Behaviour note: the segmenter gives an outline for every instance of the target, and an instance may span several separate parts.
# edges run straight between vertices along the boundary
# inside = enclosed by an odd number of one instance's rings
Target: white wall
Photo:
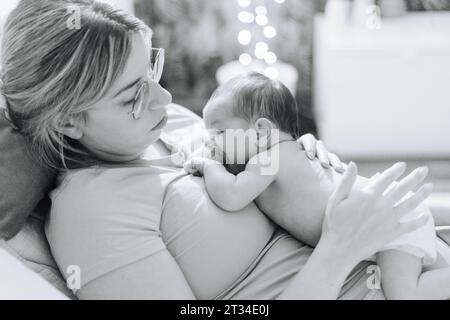
[[[321,16],[316,17],[315,40],[315,86],[315,109],[320,136],[331,150],[348,159],[399,158],[448,158],[450,154],[450,92],[449,88],[450,78],[450,12],[421,12],[394,19],[386,19],[379,30],[372,30],[356,27],[336,28]]]

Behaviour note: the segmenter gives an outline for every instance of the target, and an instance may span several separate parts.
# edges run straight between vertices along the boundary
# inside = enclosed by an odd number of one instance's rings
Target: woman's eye
[[[130,100],[124,103],[124,106],[129,106],[133,104],[134,103],[134,99]]]

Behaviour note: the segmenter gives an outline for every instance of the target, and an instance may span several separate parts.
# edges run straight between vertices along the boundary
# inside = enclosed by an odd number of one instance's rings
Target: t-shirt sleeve
[[[156,201],[153,206],[149,206],[150,201],[144,202],[139,198],[144,196],[142,192],[138,194],[132,189],[122,187],[132,182],[118,179],[107,174],[99,174],[92,170],[84,170],[66,177],[57,189],[51,193],[52,207],[46,226],[46,234],[50,244],[52,252],[63,276],[67,278],[75,266],[80,272],[82,286],[106,274],[150,256],[166,248],[162,240],[159,229],[160,215],[160,207]]]

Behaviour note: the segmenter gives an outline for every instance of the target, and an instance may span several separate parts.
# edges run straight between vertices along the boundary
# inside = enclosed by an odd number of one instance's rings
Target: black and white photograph
[[[59,301],[100,300],[177,300],[177,305],[165,304],[168,319],[279,318],[274,300],[450,300],[450,0],[6,0],[0,2],[0,300],[55,300]]]

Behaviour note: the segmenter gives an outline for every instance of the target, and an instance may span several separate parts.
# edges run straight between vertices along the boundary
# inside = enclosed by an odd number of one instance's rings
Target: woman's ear
[[[61,121],[57,118],[54,119],[54,126],[55,130],[74,140],[79,140],[81,139],[83,135],[82,126],[82,122],[80,118],[81,117],[70,116],[65,122]]]

